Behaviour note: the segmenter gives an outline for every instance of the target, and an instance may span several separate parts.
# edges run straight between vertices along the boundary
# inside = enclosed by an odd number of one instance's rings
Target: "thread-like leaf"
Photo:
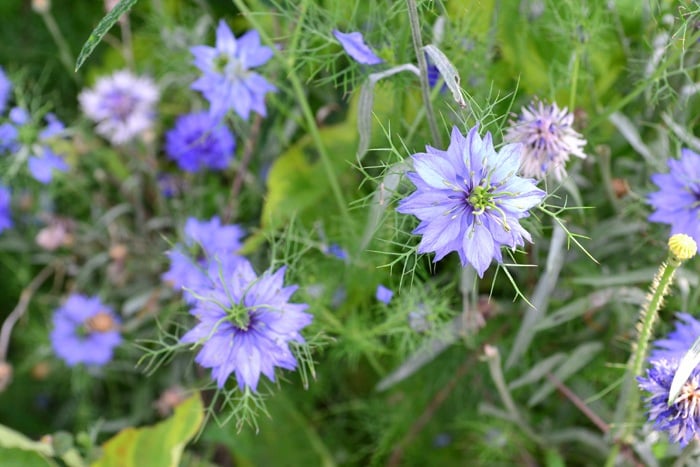
[[[462,94],[460,86],[460,79],[458,71],[441,50],[433,44],[427,44],[423,49],[437,68],[444,80],[446,85],[451,92],[454,100],[462,108],[468,106]]]
[[[82,48],[76,62],[75,71],[78,71],[85,61],[92,53],[96,47],[101,41],[104,36],[118,20],[121,15],[129,11],[135,5],[138,0],[120,0],[118,4],[101,20],[92,32]]]

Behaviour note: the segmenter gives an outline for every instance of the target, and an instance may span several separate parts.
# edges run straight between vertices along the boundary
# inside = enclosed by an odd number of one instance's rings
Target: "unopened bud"
[[[694,257],[697,252],[697,245],[693,238],[685,234],[676,234],[671,236],[668,242],[670,252],[678,259],[683,261]]]
[[[47,13],[50,10],[51,6],[51,1],[49,0],[32,0],[31,5],[32,8],[36,13],[43,14]]]

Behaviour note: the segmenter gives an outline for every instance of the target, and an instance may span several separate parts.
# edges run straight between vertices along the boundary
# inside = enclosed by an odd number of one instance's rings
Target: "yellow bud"
[[[694,257],[697,252],[697,245],[693,238],[685,234],[676,234],[671,236],[668,242],[670,252],[679,260],[686,260]]]

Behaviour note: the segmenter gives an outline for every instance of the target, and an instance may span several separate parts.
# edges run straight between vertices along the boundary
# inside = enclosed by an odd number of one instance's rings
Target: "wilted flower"
[[[376,290],[375,296],[377,300],[383,303],[388,304],[391,300],[394,294],[392,290],[380,284]]]
[[[265,94],[277,90],[266,79],[250,70],[266,63],[273,55],[272,49],[261,45],[258,32],[252,29],[239,38],[235,37],[225,22],[221,19],[216,32],[216,47],[196,46],[191,48],[195,64],[204,74],[192,84],[191,88],[201,92],[210,104],[210,113],[215,119],[219,119],[231,109],[246,120],[252,110],[263,116],[267,114],[264,100]]]
[[[196,290],[197,298],[190,312],[199,319],[199,323],[182,337],[181,342],[201,344],[202,348],[194,360],[202,366],[212,369],[212,377],[219,388],[223,387],[230,374],[234,372],[240,389],[249,388],[256,392],[261,373],[271,380],[275,381],[275,367],[291,370],[296,368],[297,360],[288,347],[291,340],[303,344],[304,340],[299,331],[311,323],[313,316],[304,312],[309,305],[289,303],[289,299],[299,287],[293,286],[284,287],[284,267],[273,273],[268,271],[258,278],[248,260],[241,258],[236,261],[220,264],[210,272],[211,284]]]
[[[680,160],[668,159],[669,174],[653,174],[651,179],[661,190],[648,195],[648,200],[654,209],[648,220],[655,222],[671,224],[671,235],[682,233],[690,236],[700,245],[700,155],[688,149],[682,149]]]
[[[79,96],[80,105],[87,117],[97,123],[96,132],[115,144],[123,144],[128,142],[151,128],[155,115],[155,105],[158,100],[159,91],[154,82],[148,77],[138,77],[125,70],[114,72],[112,76],[100,78],[94,88],[83,90]]]
[[[469,262],[482,278],[492,259],[502,262],[501,246],[513,248],[524,245],[524,240],[532,241],[529,233],[522,228],[519,219],[529,216],[529,209],[538,205],[546,193],[536,187],[533,180],[516,176],[522,146],[514,144],[504,146],[498,153],[494,150],[490,133],[482,140],[475,125],[465,138],[455,126],[452,132],[450,144],[446,152],[427,146],[427,153],[417,153],[412,156],[415,172],[409,172],[407,176],[418,189],[400,202],[397,212],[414,215],[422,221],[412,233],[423,235],[418,248],[419,253],[435,252],[434,262],[439,260],[452,251],[458,251],[463,267]]]
[[[366,44],[364,40],[363,35],[359,32],[343,33],[336,29],[332,31],[336,38],[340,43],[345,51],[355,60],[359,63],[369,65],[375,65],[383,62]]]
[[[0,114],[4,112],[8,103],[12,89],[12,83],[9,79],[5,73],[3,68],[0,66]]]
[[[70,366],[81,364],[102,366],[112,359],[114,348],[121,343],[121,337],[118,330],[118,319],[111,308],[106,306],[96,297],[89,297],[78,294],[72,294],[61,307],[56,310],[53,317],[53,329],[50,336],[54,352]]]
[[[166,152],[169,157],[176,162],[181,169],[190,172],[196,172],[205,168],[220,170],[227,168],[234,156],[235,142],[233,135],[223,121],[214,119],[206,112],[183,115],[178,118],[174,128],[166,134]]]
[[[570,155],[582,158],[586,157],[582,150],[586,143],[581,134],[573,129],[574,115],[565,108],[560,110],[556,103],[545,105],[541,102],[537,101],[524,108],[517,121],[511,121],[504,137],[505,141],[511,143],[523,143],[523,148],[520,171],[526,177],[544,178],[547,173],[552,174],[556,180],[561,180],[567,176],[566,165]]]
[[[12,227],[13,223],[11,215],[11,191],[6,187],[0,184],[0,232]]]

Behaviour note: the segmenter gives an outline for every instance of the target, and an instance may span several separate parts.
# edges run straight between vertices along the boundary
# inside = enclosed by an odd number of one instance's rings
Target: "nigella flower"
[[[63,158],[57,155],[47,147],[43,147],[43,150],[41,156],[29,156],[27,163],[28,170],[34,179],[44,184],[48,184],[52,180],[54,170],[65,172],[68,170],[68,166],[63,159]]]
[[[366,44],[364,40],[363,35],[359,32],[344,33],[334,28],[333,33],[337,40],[339,41],[346,53],[359,63],[369,65],[375,65],[383,62]]]
[[[11,82],[5,73],[3,68],[0,66],[0,114],[4,112],[7,106],[10,96],[12,89],[12,84]]]
[[[427,153],[419,153],[412,156],[415,171],[406,174],[416,187],[416,191],[400,202],[396,211],[417,216],[421,221],[413,233],[423,235],[418,248],[418,253],[435,252],[434,262],[439,260],[452,251],[458,251],[463,267],[469,262],[482,278],[492,259],[502,262],[501,246],[513,248],[524,245],[524,240],[532,241],[529,233],[520,226],[519,219],[529,216],[529,209],[538,205],[546,193],[536,187],[534,181],[517,176],[522,145],[513,144],[504,146],[498,153],[494,150],[490,133],[481,139],[476,125],[465,138],[455,126],[452,131],[450,144],[446,152],[427,146]]]
[[[653,174],[651,180],[661,189],[649,195],[648,200],[655,211],[648,217],[650,221],[671,224],[671,235],[683,233],[692,237],[700,245],[700,155],[688,149],[682,149],[680,160],[668,159],[669,174]]]
[[[391,300],[394,294],[392,290],[380,284],[376,290],[375,296],[377,300],[387,305]]]
[[[205,112],[184,115],[178,118],[174,128],[166,134],[166,152],[169,157],[176,162],[181,169],[188,172],[196,172],[206,168],[214,170],[222,170],[228,167],[234,156],[235,142],[233,135],[223,121],[215,119]]]
[[[0,184],[0,232],[12,227],[13,223],[11,215],[11,191],[6,187]]]
[[[691,315],[686,313],[676,313],[677,319],[675,329],[665,338],[654,341],[652,350],[650,356],[650,360],[655,360],[664,359],[671,360],[675,359],[680,360],[690,348],[698,337],[700,337],[700,322]]]
[[[78,294],[72,294],[61,307],[56,310],[53,317],[53,329],[50,336],[51,342],[54,352],[70,366],[82,363],[88,365],[103,366],[113,358],[113,349],[121,343],[121,337],[118,330],[119,321],[111,308],[105,305],[96,297],[89,297]]]
[[[215,216],[208,221],[201,221],[194,218],[188,218],[184,228],[184,243],[179,243],[171,250],[166,253],[170,260],[170,267],[162,276],[163,280],[168,283],[176,290],[182,290],[184,299],[189,303],[195,299],[192,293],[210,282],[206,273],[212,264],[238,257],[236,253],[242,246],[241,240],[245,233],[243,229],[236,225],[222,225],[219,217]]]
[[[234,372],[240,390],[248,388],[256,392],[261,373],[275,382],[275,367],[291,370],[296,369],[297,361],[289,346],[290,342],[305,342],[299,331],[312,322],[313,316],[304,312],[309,305],[288,302],[298,286],[284,286],[285,267],[273,272],[268,271],[258,278],[248,260],[242,258],[227,265],[220,265],[221,271],[211,270],[211,283],[197,290],[197,300],[190,312],[199,319],[199,323],[181,338],[181,342],[200,344],[202,348],[194,360],[202,366],[212,369],[212,377],[220,389]]]
[[[524,108],[517,121],[511,121],[504,138],[507,143],[522,143],[524,147],[521,163],[521,173],[527,177],[543,178],[547,174],[552,174],[556,180],[562,180],[567,174],[565,166],[571,154],[582,159],[586,157],[582,150],[586,143],[580,134],[572,128],[574,117],[566,108],[559,109],[556,103],[547,106],[541,102],[535,102]]]
[[[250,70],[266,63],[273,55],[272,49],[261,45],[258,32],[252,29],[239,38],[235,37],[225,22],[221,19],[216,32],[216,47],[196,46],[190,49],[194,57],[194,65],[202,71],[203,75],[192,84],[191,88],[201,92],[210,104],[210,112],[213,118],[220,119],[231,109],[244,119],[248,119],[251,109],[264,117],[266,112],[264,98],[266,93],[276,91],[276,88],[260,75]]]
[[[158,100],[159,92],[154,82],[149,77],[139,77],[126,70],[114,72],[112,76],[100,78],[94,88],[83,90],[78,97],[82,109],[86,116],[97,123],[96,131],[114,144],[122,144],[127,143],[151,128],[155,117],[155,106]]]

